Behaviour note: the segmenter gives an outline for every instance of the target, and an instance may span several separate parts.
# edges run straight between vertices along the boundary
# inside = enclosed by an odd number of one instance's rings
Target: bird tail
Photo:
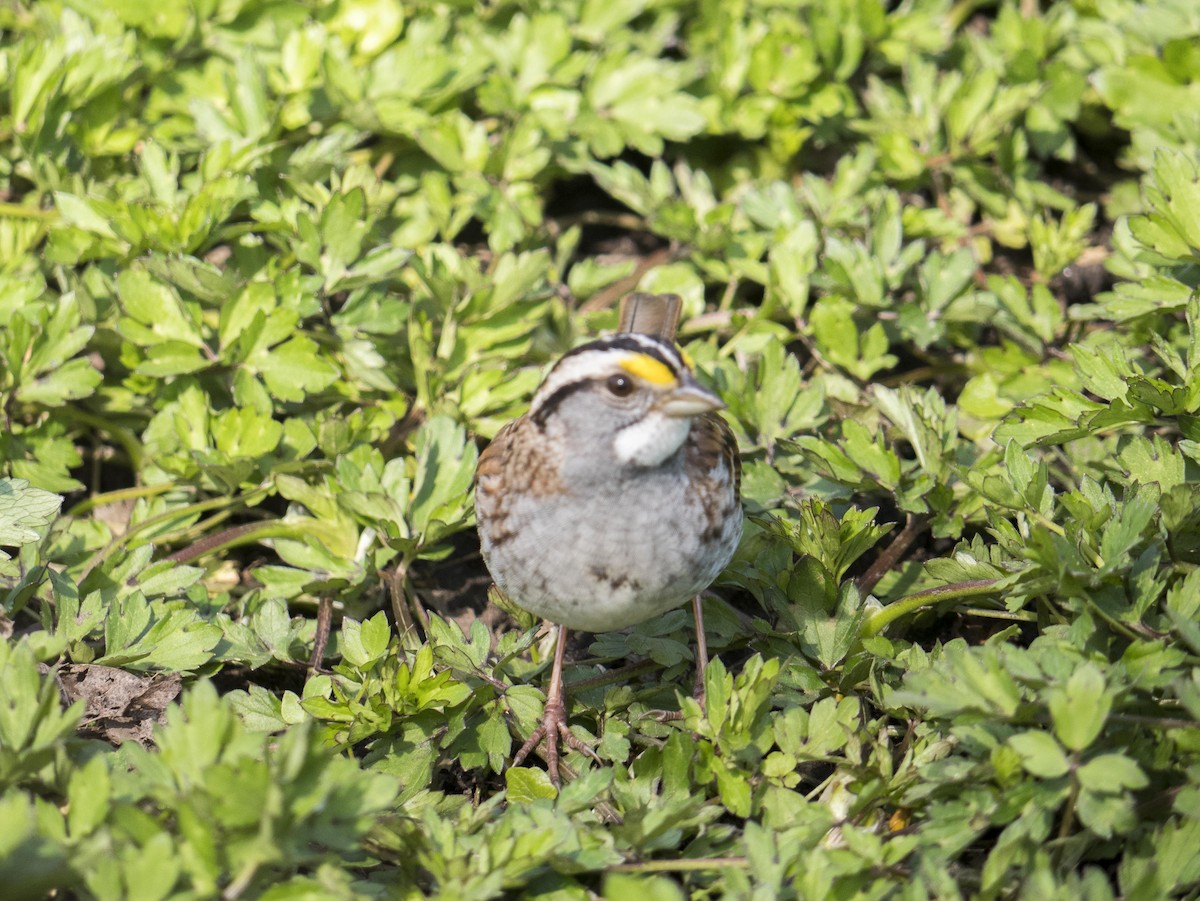
[[[667,294],[631,293],[621,300],[619,311],[618,332],[631,332],[650,335],[674,341],[683,302],[678,294]]]

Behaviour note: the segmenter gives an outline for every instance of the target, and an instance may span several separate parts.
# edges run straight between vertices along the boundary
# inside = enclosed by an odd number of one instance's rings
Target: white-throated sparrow
[[[476,474],[476,509],[483,556],[496,585],[515,603],[560,626],[542,724],[513,758],[516,766],[545,738],[550,777],[558,783],[558,738],[595,758],[593,751],[569,733],[563,700],[562,667],[567,628],[603,632],[634,625],[691,600],[696,615],[698,683],[706,659],[700,595],[732,558],[742,532],[737,445],[729,428],[715,412],[724,402],[696,381],[690,364],[673,342],[680,304],[677,296],[634,294],[622,305],[621,332],[571,350],[553,367],[534,396],[529,412],[505,426],[480,456]]]

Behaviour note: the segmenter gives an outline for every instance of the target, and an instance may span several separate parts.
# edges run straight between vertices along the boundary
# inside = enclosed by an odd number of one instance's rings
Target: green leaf
[[[552,800],[557,797],[558,792],[551,782],[545,770],[539,768],[519,767],[509,767],[505,772],[506,796],[510,803],[526,804],[541,800]]]
[[[214,649],[223,636],[220,626],[203,621],[194,610],[186,609],[175,602],[156,601],[148,603],[142,591],[136,591],[110,607],[105,627],[105,654],[94,662],[109,666],[122,666],[139,670],[154,669],[183,672],[193,671],[212,659]]]
[[[67,789],[67,826],[72,839],[78,841],[93,833],[108,816],[112,792],[112,787],[106,759],[99,754],[72,774]]]
[[[748,817],[751,810],[751,789],[749,775],[727,765],[718,767],[715,771],[718,793],[723,806],[734,816],[739,817]]]
[[[1094,742],[1102,730],[1112,703],[1103,675],[1094,664],[1087,663],[1074,671],[1064,686],[1052,688],[1048,693],[1048,701],[1055,734],[1068,749],[1076,751],[1084,750]]]
[[[1097,755],[1079,768],[1078,775],[1081,785],[1088,790],[1101,794],[1115,793],[1143,788],[1149,784],[1149,780],[1137,762],[1124,754],[1115,753]]]
[[[41,537],[40,531],[46,529],[57,517],[63,498],[53,493],[30,487],[29,482],[23,479],[0,478],[0,545],[18,547],[37,540]],[[8,555],[0,551],[0,559],[8,559]]]
[[[338,646],[345,660],[356,667],[366,670],[382,659],[387,651],[391,633],[391,628],[384,613],[381,611],[370,619],[360,624],[354,619],[347,617],[343,620],[340,638]]]
[[[317,346],[308,336],[298,335],[269,350],[263,349],[247,358],[246,365],[253,371],[261,375],[272,395],[284,402],[301,402],[310,393],[324,390],[337,379],[338,371],[330,362],[317,353]]]
[[[1118,514],[1106,524],[1101,534],[1100,550],[1107,571],[1125,567],[1129,553],[1141,542],[1143,533],[1159,510],[1158,492],[1145,490],[1140,487],[1128,491]]]
[[[965,711],[975,711],[1008,718],[1014,715],[1020,702],[1020,692],[1016,679],[1003,664],[1008,658],[1002,658],[999,650],[991,645],[970,649],[959,639],[946,644],[932,667],[911,671],[904,680],[907,691],[897,692],[895,697],[898,703],[918,703],[943,716],[950,716]]]
[[[364,650],[370,659],[380,659],[387,651],[392,632],[392,628],[385,614],[381,611],[362,624],[360,636]]]
[[[97,205],[88,199],[66,192],[56,192],[54,198],[56,207],[66,222],[79,228],[109,238],[116,238],[108,218],[104,213],[97,209]]]
[[[66,401],[79,399],[91,396],[104,377],[86,359],[74,359],[36,379],[24,383],[16,393],[17,398],[27,403],[35,403],[50,407],[56,407],[64,405]]]
[[[684,901],[686,896],[681,888],[669,878],[664,876],[611,873],[605,877],[602,890],[602,897],[611,901],[635,897],[649,901]]]
[[[67,850],[62,814],[55,808],[43,802],[38,803],[30,793],[9,791],[0,796],[0,818],[6,825],[0,837],[0,879],[13,898],[43,898],[53,890],[60,890],[75,883],[76,879],[68,875]]]
[[[1051,779],[1066,775],[1070,768],[1070,762],[1062,748],[1048,733],[1039,731],[1027,731],[1010,737],[1007,742],[1021,757],[1022,764],[1028,772],[1040,777]]]
[[[1196,260],[1200,254],[1200,178],[1196,165],[1186,155],[1170,149],[1155,155],[1153,174],[1147,192],[1151,213],[1131,219],[1129,225],[1135,237],[1162,257],[1177,263]]]
[[[57,745],[72,733],[83,712],[83,702],[77,702],[64,711],[61,707],[58,688],[52,675],[41,673],[27,639],[16,642],[0,642],[0,684],[3,688],[4,703],[0,703],[0,785],[8,786],[24,777],[30,777],[51,762]]]
[[[137,583],[141,591],[148,597],[173,597],[183,594],[186,590],[200,581],[204,573],[203,568],[180,565],[170,561],[162,561],[150,565],[138,574]]]
[[[251,684],[246,691],[235,690],[226,696],[231,707],[238,715],[247,730],[257,732],[277,732],[287,727],[288,723],[284,716],[280,699],[261,686]]]
[[[116,281],[122,307],[128,316],[118,326],[128,339],[141,346],[151,346],[165,342],[174,342],[179,345],[202,348],[204,343],[196,323],[173,290],[157,281],[144,269],[129,268],[123,271]]]

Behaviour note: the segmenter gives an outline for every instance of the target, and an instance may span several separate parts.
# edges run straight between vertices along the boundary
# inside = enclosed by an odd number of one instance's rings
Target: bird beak
[[[725,404],[716,394],[694,381],[689,379],[668,392],[657,404],[657,409],[668,417],[677,418],[692,417],[724,408]]]

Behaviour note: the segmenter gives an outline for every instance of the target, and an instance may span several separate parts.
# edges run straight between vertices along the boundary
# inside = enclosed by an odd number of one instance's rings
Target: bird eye
[[[634,387],[632,379],[624,375],[616,374],[609,377],[606,384],[609,391],[614,395],[618,397],[625,397],[632,393]]]

